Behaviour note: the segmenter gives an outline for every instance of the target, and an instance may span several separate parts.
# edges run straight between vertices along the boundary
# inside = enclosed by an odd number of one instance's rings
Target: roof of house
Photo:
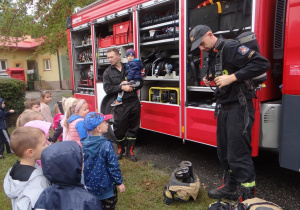
[[[32,36],[25,36],[24,38],[20,38],[10,37],[7,39],[6,39],[3,37],[0,38],[0,45],[3,46],[14,48],[16,48],[19,50],[33,50],[37,48],[42,42],[40,39],[34,39],[30,37]]]

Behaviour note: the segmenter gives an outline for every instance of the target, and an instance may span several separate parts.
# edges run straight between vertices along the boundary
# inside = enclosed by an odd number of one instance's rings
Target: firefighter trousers
[[[255,181],[256,176],[254,168],[251,154],[252,150],[251,143],[251,134],[252,128],[254,121],[254,109],[251,101],[249,101],[248,105],[249,123],[246,129],[246,134],[242,134],[245,127],[245,107],[242,107],[239,103],[235,103],[227,105],[222,105],[218,116],[217,123],[217,149],[218,157],[220,161],[223,168],[227,171],[231,170],[233,177],[237,182],[242,183],[250,183]]]
[[[114,131],[116,138],[116,139],[121,140],[126,138],[123,137],[129,137],[136,138],[139,130],[140,124],[140,114],[141,106],[140,102],[137,97],[137,99],[136,100],[128,102],[124,101],[122,105],[116,106],[114,110],[114,121],[115,119]]]

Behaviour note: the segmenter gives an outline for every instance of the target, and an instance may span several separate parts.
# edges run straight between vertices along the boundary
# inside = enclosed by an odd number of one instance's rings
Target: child
[[[53,118],[51,114],[51,111],[48,105],[47,104],[51,102],[51,92],[46,90],[42,90],[44,91],[41,91],[41,112],[43,116],[43,120],[51,123],[53,122]]]
[[[103,209],[115,209],[117,201],[117,192],[116,185],[122,194],[125,190],[125,187],[119,166],[118,160],[115,154],[113,146],[111,142],[102,135],[108,132],[108,123],[106,120],[112,118],[112,115],[104,115],[100,113],[92,112],[85,117],[84,122],[84,126],[87,131],[91,134],[86,138],[81,140],[84,156],[84,178],[85,184],[89,192],[90,192],[97,196],[102,203]]]
[[[66,130],[67,128],[66,134],[66,138],[65,136],[64,140],[71,141],[75,141],[81,146],[80,140],[81,138],[85,138],[87,135],[87,133],[83,126],[83,122],[84,118],[88,113],[89,111],[87,102],[83,99],[76,99],[78,100],[74,101],[68,112],[66,116],[65,124]]]
[[[48,146],[45,142],[45,136],[42,130],[36,128],[30,127],[21,127],[16,129],[15,129],[11,136],[11,146],[16,156],[20,157],[20,161],[17,161],[9,170],[5,177],[3,185],[4,191],[7,196],[11,199],[12,207],[13,210],[28,209],[32,209],[39,197],[43,190],[49,186],[49,182],[47,180],[43,175],[43,173],[40,167],[35,162],[41,158],[42,150]]]
[[[63,97],[62,101],[63,111],[64,109],[64,114],[61,118],[61,119],[60,123],[63,129],[62,134],[62,140],[64,141],[66,138],[66,134],[67,128],[65,126],[65,119],[67,115],[69,116],[72,114],[69,114],[70,110],[71,105],[72,107],[73,102],[77,101],[75,100],[77,99],[72,97],[66,98]]]
[[[80,182],[81,178],[81,173],[83,161],[83,155],[80,146],[74,142],[67,141],[51,145],[42,152],[43,175],[52,183],[52,186],[43,191],[35,205],[35,209],[59,209],[63,210],[66,209],[89,210],[98,210],[102,209],[101,204],[97,197],[87,191]]]
[[[26,100],[25,101],[24,103],[25,109],[33,110],[31,111],[41,112],[40,101],[34,98],[30,98]]]
[[[54,133],[52,137],[52,139],[55,143],[57,139],[60,141],[62,141],[61,133],[63,132],[63,128],[60,123],[62,118],[63,118],[64,112],[63,108],[62,103],[61,101],[58,101],[55,105],[54,109],[55,115],[53,119],[53,128],[55,132]]]
[[[25,123],[20,123],[25,120],[21,120],[22,116],[24,116],[24,114],[29,113],[39,112],[40,114],[41,110],[40,105],[40,101],[34,98],[30,98],[26,100],[25,100],[24,104],[25,108],[25,110],[21,113],[17,119],[16,123],[16,127],[19,127],[24,126]],[[29,117],[27,114],[27,118]],[[33,120],[32,118],[31,120]]]
[[[24,125],[28,122],[34,120],[43,120],[43,116],[42,116],[41,112],[31,111],[33,110],[27,109],[25,110],[24,110],[22,114],[18,117],[16,124],[17,129],[19,127],[25,126]]]
[[[126,51],[126,55],[128,62],[126,65],[126,70],[128,74],[127,77],[127,82],[123,82],[119,85],[128,84],[128,82],[133,86],[131,87],[136,87],[140,86],[140,82],[142,78],[141,71],[142,73],[143,66],[142,62],[139,60],[135,58],[135,53],[134,49],[131,48]],[[110,105],[112,106],[117,106],[122,104],[122,98],[124,94],[124,91],[120,92],[119,91],[117,99]]]
[[[3,98],[0,98],[0,159],[3,159],[4,157],[3,152],[4,154],[4,143],[6,147],[6,150],[7,154],[11,154],[12,152],[9,145],[9,138],[10,138],[7,130],[6,119],[7,115],[14,113],[14,110],[5,111],[4,109],[5,107],[5,103]]]

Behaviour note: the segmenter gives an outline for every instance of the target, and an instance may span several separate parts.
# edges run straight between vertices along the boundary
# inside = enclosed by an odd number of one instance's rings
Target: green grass
[[[155,169],[154,164],[150,162],[132,162],[124,158],[119,161],[126,189],[124,193],[119,193],[118,196],[117,210],[124,210],[155,209],[159,210],[161,209],[196,210],[206,210],[210,204],[214,202],[215,200],[209,198],[205,189],[201,187],[196,201],[190,201],[187,203],[181,203],[175,202],[168,206],[163,203],[163,196],[164,186],[169,182],[170,174],[168,174],[163,171]],[[5,194],[3,190],[3,181],[6,174],[9,169],[18,158],[14,155],[7,155],[4,152],[5,158],[0,160],[0,165],[1,169],[0,174],[0,205],[2,210],[7,210],[11,209],[11,203],[9,198]],[[10,133],[15,128],[9,128]]]

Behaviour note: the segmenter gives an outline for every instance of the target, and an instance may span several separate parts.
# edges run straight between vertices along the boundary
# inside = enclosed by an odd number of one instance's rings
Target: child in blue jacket
[[[91,112],[84,118],[84,128],[88,131],[90,135],[85,139],[81,139],[82,147],[84,155],[84,179],[87,190],[98,197],[102,204],[103,209],[115,209],[117,201],[117,192],[116,185],[121,193],[125,191],[125,185],[122,183],[123,181],[117,157],[116,157],[112,143],[102,135],[108,131],[108,123],[106,120],[112,118],[112,115],[104,115],[100,113]]]
[[[9,141],[10,143],[10,138],[7,130],[6,119],[8,114],[14,113],[14,110],[5,111],[4,109],[5,107],[5,103],[3,98],[0,98],[0,159],[2,159],[5,157],[3,156],[4,150],[4,143],[6,147],[6,150],[7,154],[11,154],[12,152],[10,148]]]
[[[131,48],[126,51],[126,55],[128,62],[125,67],[127,72],[127,83],[124,84],[126,84],[130,83],[132,87],[136,87],[140,86],[140,82],[142,78],[142,73],[143,65],[140,59],[135,58],[135,53],[134,49]],[[118,93],[118,97],[117,98],[111,105],[112,106],[117,106],[122,104],[122,99],[124,92],[123,90],[122,92]],[[119,84],[121,85],[125,83],[123,83]]]

